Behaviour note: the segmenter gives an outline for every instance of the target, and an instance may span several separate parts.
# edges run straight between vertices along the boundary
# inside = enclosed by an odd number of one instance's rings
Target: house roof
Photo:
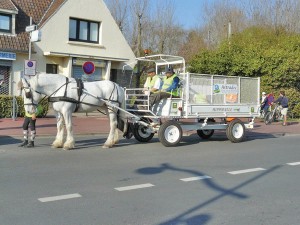
[[[32,17],[32,23],[38,25],[39,27],[45,23],[57,10],[66,0],[1,0],[0,9],[8,9],[12,10],[12,8],[17,9],[18,13],[16,16],[16,27],[15,31],[16,31],[15,35],[8,35],[4,34],[0,35],[0,50],[4,51],[19,52],[28,52],[29,48],[29,33],[25,32],[25,27],[30,24],[30,17]]]
[[[15,5],[13,4],[11,0],[1,0],[0,3],[0,9],[8,10],[13,11],[17,11],[17,9]]]

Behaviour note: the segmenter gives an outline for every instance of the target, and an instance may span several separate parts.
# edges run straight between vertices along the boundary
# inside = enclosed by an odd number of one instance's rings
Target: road
[[[121,141],[117,147],[110,149],[102,149],[106,136],[77,136],[77,149],[70,151],[53,149],[49,147],[53,137],[39,137],[36,141],[37,148],[25,149],[16,147],[19,141],[12,138],[0,139],[0,225],[150,225],[250,225],[296,225],[300,224],[300,199],[299,195],[300,173],[299,136],[294,136],[249,138],[243,143],[234,144],[228,141],[225,136],[220,135],[204,141],[193,135],[183,138],[183,142],[177,147],[166,148],[155,138],[148,144],[137,143],[134,139]]]

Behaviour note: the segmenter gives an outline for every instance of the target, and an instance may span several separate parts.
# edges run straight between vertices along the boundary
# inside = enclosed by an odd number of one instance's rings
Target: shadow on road
[[[237,192],[238,190],[247,185],[255,181],[280,168],[282,166],[275,166],[271,168],[248,180],[236,186],[229,189],[224,188],[220,185],[216,183],[213,179],[207,179],[199,180],[199,182],[203,183],[209,188],[216,191],[217,195],[214,197],[191,208],[171,219],[170,220],[159,223],[159,225],[175,225],[179,224],[194,225],[203,225],[208,223],[208,221],[212,219],[212,215],[202,214],[190,217],[190,215],[203,208],[225,197],[231,196],[231,197],[242,200],[250,197],[245,194]],[[167,163],[163,163],[158,167],[151,167],[141,168],[136,171],[137,173],[147,175],[151,175],[161,173],[169,170],[174,171],[180,172],[194,176],[206,176],[208,175],[198,171],[181,168],[173,166]]]
[[[15,137],[7,136],[0,136],[0,146],[3,145],[17,144],[22,142],[22,141],[21,137],[20,139],[13,138]]]

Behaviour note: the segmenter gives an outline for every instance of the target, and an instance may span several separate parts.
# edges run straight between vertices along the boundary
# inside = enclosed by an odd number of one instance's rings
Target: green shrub
[[[13,115],[13,96],[4,95],[0,95],[0,118],[11,118]],[[21,96],[17,96],[16,99],[16,106],[15,110],[17,118],[18,117],[24,117],[25,114],[23,100]],[[47,99],[44,99],[44,100],[40,102],[38,108],[37,117],[44,117],[47,115],[49,106]]]
[[[293,116],[294,117],[299,118],[300,116],[300,92],[295,89],[292,88],[290,89],[285,90],[285,93],[289,100],[289,111]]]

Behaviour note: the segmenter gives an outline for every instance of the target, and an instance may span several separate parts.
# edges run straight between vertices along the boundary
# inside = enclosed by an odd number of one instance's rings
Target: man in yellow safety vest
[[[151,68],[147,70],[147,75],[148,75],[144,85],[144,93],[148,95],[153,94],[151,93],[156,93],[160,89],[162,81],[161,80],[156,73],[155,69],[153,68]]]
[[[179,96],[178,88],[180,80],[176,74],[174,72],[172,67],[168,67],[165,73],[166,76],[165,76],[163,80],[163,84],[160,92],[158,92],[152,95],[150,95],[149,100],[149,106],[151,107],[156,103],[157,103],[162,99],[172,97],[178,98]]]

